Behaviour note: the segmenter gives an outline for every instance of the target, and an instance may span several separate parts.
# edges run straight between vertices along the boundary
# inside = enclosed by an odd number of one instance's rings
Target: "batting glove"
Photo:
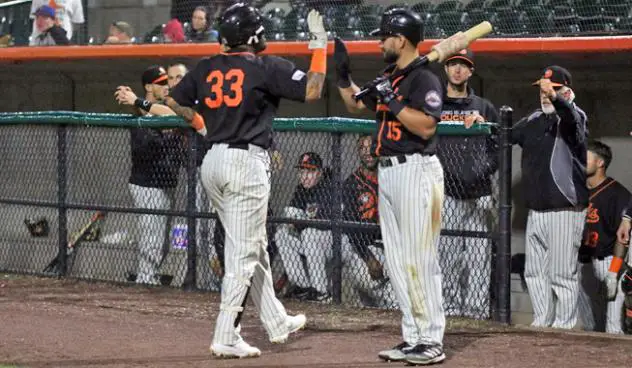
[[[311,10],[307,17],[307,21],[311,39],[309,43],[309,49],[323,49],[327,47],[327,34],[325,30],[323,21],[322,17],[317,10]]]
[[[616,295],[618,287],[618,277],[617,273],[611,272],[609,271],[607,275],[606,276],[605,283],[606,283],[608,299],[614,299]]]
[[[383,103],[388,105],[391,101],[397,98],[397,95],[394,93],[392,85],[389,79],[384,77],[376,78],[375,89],[383,102]]]
[[[335,41],[334,48],[334,60],[336,72],[338,80],[338,87],[342,88],[346,88],[350,87],[351,83],[350,76],[351,72],[350,67],[350,60],[346,46],[340,38],[337,37],[333,40]]]

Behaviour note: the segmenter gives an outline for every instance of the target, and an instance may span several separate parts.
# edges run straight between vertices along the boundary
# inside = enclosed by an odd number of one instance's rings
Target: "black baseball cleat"
[[[413,348],[406,342],[403,342],[398,345],[390,349],[382,351],[378,353],[378,357],[383,360],[388,362],[389,361],[395,362],[400,361],[404,361],[406,358],[406,353]]]
[[[419,344],[414,347],[406,352],[405,361],[410,365],[429,365],[433,364],[440,363],[445,360],[446,356],[441,346],[439,345],[433,345]]]

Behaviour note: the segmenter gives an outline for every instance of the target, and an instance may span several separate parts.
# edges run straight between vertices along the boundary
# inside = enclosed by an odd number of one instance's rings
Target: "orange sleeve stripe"
[[[311,72],[326,74],[327,64],[327,49],[315,49],[312,55],[310,69]]]
[[[611,272],[617,273],[619,272],[621,268],[623,263],[623,259],[615,256],[612,260],[610,265],[609,270]]]
[[[191,122],[192,127],[197,131],[198,131],[204,128],[205,127],[205,123],[204,120],[200,114],[196,113],[195,114]]]

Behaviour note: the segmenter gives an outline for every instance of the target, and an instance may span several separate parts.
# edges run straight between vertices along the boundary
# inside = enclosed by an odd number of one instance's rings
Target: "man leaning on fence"
[[[577,321],[577,306],[579,287],[577,267],[578,250],[580,246],[589,194],[586,182],[587,140],[588,135],[586,114],[574,103],[575,95],[572,89],[571,73],[561,66],[551,66],[544,69],[540,79],[533,84],[538,86],[541,108],[520,120],[512,129],[512,143],[522,146],[522,191],[528,211],[525,252],[526,256],[525,277],[534,310],[533,326],[573,329]]]
[[[445,135],[440,138],[437,149],[444,171],[445,199],[443,208],[442,221],[444,229],[455,231],[465,231],[486,232],[490,230],[492,204],[492,177],[498,167],[498,147],[495,135],[461,136],[453,136]],[[444,307],[447,316],[460,316],[483,319],[489,318],[489,299],[491,268],[491,240],[457,234],[453,236],[441,235],[438,248],[443,276]],[[474,60],[472,50],[467,49],[447,59],[444,68],[448,80],[444,98],[440,125],[448,125],[452,123],[465,124],[469,127],[473,122],[498,122],[498,115],[494,106],[487,100],[476,95],[469,85],[469,80],[474,71]]]
[[[332,255],[332,234],[330,230],[316,228],[308,225],[291,223],[280,225],[275,235],[275,240],[289,281],[294,287],[288,291],[288,295],[303,299],[327,302],[331,301],[327,264]],[[332,208],[332,192],[330,176],[330,169],[324,168],[321,156],[314,152],[306,152],[299,157],[299,161],[296,167],[299,171],[299,183],[289,204],[284,209],[284,216],[295,219],[304,220],[326,220],[331,218]]]
[[[181,134],[175,129],[141,128],[130,128],[132,166],[129,182],[129,189],[136,207],[157,210],[168,210],[172,208],[177,181],[182,159],[182,145]],[[139,251],[136,283],[159,285],[158,267],[167,253],[162,250],[168,247],[168,217],[163,215],[141,214],[138,219],[138,237]],[[135,97],[128,87],[122,86],[117,90],[116,96],[118,103],[135,106],[137,115],[151,116],[151,108],[155,111],[168,93],[168,76],[163,66],[152,66],[142,74],[142,83],[146,92],[144,100]],[[159,106],[164,111],[159,115],[176,115],[167,106]]]

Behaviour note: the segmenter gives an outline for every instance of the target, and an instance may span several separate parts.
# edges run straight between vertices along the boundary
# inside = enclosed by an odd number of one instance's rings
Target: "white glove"
[[[309,43],[309,49],[327,48],[327,34],[325,30],[322,17],[317,10],[311,10],[307,17],[307,21],[311,39]]]
[[[618,277],[617,273],[611,272],[609,271],[606,276],[605,281],[607,289],[607,293],[608,299],[614,299],[616,295],[618,287]]]

